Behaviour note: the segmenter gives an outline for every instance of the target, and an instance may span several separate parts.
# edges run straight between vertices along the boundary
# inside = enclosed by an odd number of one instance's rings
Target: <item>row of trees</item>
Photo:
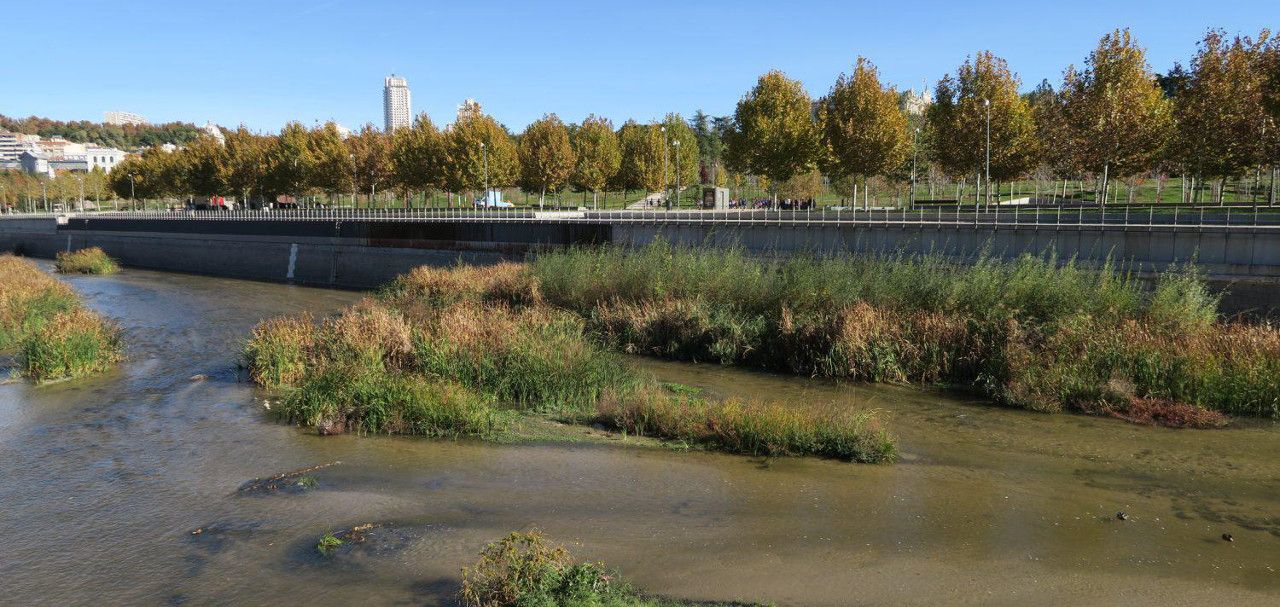
[[[158,198],[187,196],[235,195],[245,198],[271,198],[278,194],[345,193],[374,195],[389,188],[401,193],[432,191],[472,193],[487,187],[519,187],[542,196],[569,188],[596,193],[609,189],[657,190],[679,178],[685,185],[699,182],[699,144],[694,130],[677,114],[668,115],[662,122],[642,125],[630,120],[616,131],[608,119],[590,115],[579,124],[567,124],[549,113],[515,136],[473,102],[460,110],[456,121],[441,131],[426,115],[420,115],[412,126],[387,135],[368,125],[346,138],[332,122],[309,130],[298,123],[287,124],[278,135],[255,134],[242,127],[225,133],[225,145],[209,137],[200,137],[174,153],[152,148],[118,165],[112,174],[112,187],[121,197]]]
[[[76,206],[82,201],[95,203],[113,198],[107,175],[101,168],[86,172],[61,172],[51,179],[43,176],[31,175],[21,171],[0,171],[0,211],[10,208],[30,211],[51,210],[54,204]]]
[[[862,57],[815,103],[800,83],[777,71],[766,73],[740,101],[732,117],[713,118],[700,112],[687,122],[676,113],[647,125],[630,120],[616,129],[610,121],[593,115],[572,125],[549,113],[514,135],[473,102],[461,108],[455,122],[441,130],[424,114],[410,127],[386,135],[370,126],[345,139],[333,123],[309,129],[292,122],[277,135],[259,135],[242,128],[226,133],[225,145],[201,136],[174,154],[152,149],[120,165],[111,177],[116,193],[148,198],[231,193],[246,198],[282,194],[444,191],[469,194],[487,187],[519,187],[543,197],[550,191],[661,190],[675,184],[756,182],[775,194],[815,192],[825,181],[857,197],[870,181],[913,181],[918,168],[986,186],[1035,174],[1060,179],[1097,179],[1101,193],[1116,179],[1131,183],[1146,175],[1178,172],[1199,183],[1217,183],[1250,170],[1280,164],[1280,42],[1265,30],[1255,39],[1208,32],[1188,70],[1177,67],[1162,77],[1152,72],[1144,52],[1127,29],[1105,35],[1080,68],[1068,67],[1058,88],[1046,81],[1028,94],[1004,60],[987,51],[975,54],[936,84],[935,100],[921,117],[903,111],[898,91],[883,84],[875,65]]]
[[[1156,77],[1129,30],[1117,30],[1103,37],[1080,70],[1069,66],[1057,91],[1046,81],[1029,94],[1019,94],[1020,82],[1004,60],[984,50],[937,83],[935,101],[915,126],[899,106],[897,91],[882,84],[872,63],[859,57],[851,75],[841,75],[815,111],[801,84],[776,71],[765,75],[739,103],[726,142],[729,167],[781,183],[812,171],[822,171],[833,184],[848,181],[856,201],[858,185],[875,176],[900,179],[914,175],[912,162],[918,152],[952,178],[974,177],[975,182],[1016,180],[1040,169],[1060,178],[1098,177],[1102,193],[1108,192],[1108,181],[1178,171],[1198,180],[1217,180],[1220,198],[1224,179],[1280,162],[1280,42],[1265,30],[1256,38],[1228,38],[1216,31],[1207,34],[1188,72],[1176,67],[1169,77]]]

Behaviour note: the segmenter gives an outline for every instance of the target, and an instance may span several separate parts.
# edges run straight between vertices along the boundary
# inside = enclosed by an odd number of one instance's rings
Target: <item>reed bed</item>
[[[8,255],[0,255],[0,352],[16,352],[19,372],[38,382],[78,377],[106,371],[121,358],[120,330],[112,323],[85,308],[75,293],[68,286],[45,273],[29,261]]]
[[[60,252],[56,255],[55,268],[59,273],[68,274],[82,274],[105,275],[116,273],[120,270],[119,265],[99,247],[91,247],[74,251]]]
[[[489,272],[463,270],[471,279],[453,282],[464,293],[449,295],[435,286],[452,280],[440,270],[418,271],[382,292],[379,299],[367,299],[320,323],[305,315],[266,320],[256,328],[244,348],[244,361],[255,383],[284,391],[280,413],[289,420],[327,433],[346,431],[494,438],[503,434],[515,414],[537,415],[575,423],[604,423],[616,429],[733,453],[815,455],[862,462],[886,462],[895,457],[891,438],[871,419],[872,413],[844,416],[815,416],[804,410],[787,411],[780,404],[721,407],[700,398],[695,402],[659,388],[655,378],[636,371],[588,336],[585,321],[571,312],[548,307],[529,297],[528,281],[510,281],[516,266]],[[681,432],[668,431],[675,426],[630,425],[615,402],[642,403],[663,414],[688,404]],[[699,420],[705,429],[727,424],[725,434],[686,431]],[[784,421],[790,425],[767,434],[766,427]],[[492,293],[521,293],[512,301]]]
[[[1219,321],[1218,300],[1192,268],[1173,268],[1150,289],[1117,267],[1088,270],[1051,258],[1024,257],[1010,262],[985,257],[968,266],[933,256],[841,258],[795,256],[780,260],[756,258],[742,252],[678,247],[657,243],[640,249],[600,248],[543,253],[528,266],[546,305],[573,312],[585,320],[588,334],[612,349],[673,359],[717,362],[807,375],[875,382],[939,384],[975,389],[1002,404],[1044,411],[1076,410],[1173,424],[1216,425],[1222,416],[1180,410],[1186,406],[1211,413],[1280,418],[1278,375],[1280,330]],[[1150,413],[1152,409],[1169,409],[1168,415]]]

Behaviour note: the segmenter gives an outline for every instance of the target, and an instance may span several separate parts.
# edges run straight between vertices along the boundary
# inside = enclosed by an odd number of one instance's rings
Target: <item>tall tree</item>
[[[486,163],[487,156],[487,181],[489,187],[505,187],[515,185],[519,175],[520,163],[517,149],[506,129],[491,117],[483,113],[479,104],[472,103],[465,106],[460,110],[456,120],[445,133],[446,188],[454,192],[477,191],[485,187]]]
[[[335,196],[342,192],[351,192],[355,186],[354,180],[356,168],[354,159],[344,143],[342,134],[334,122],[328,122],[308,132],[307,147],[310,160],[306,180],[312,187]]]
[[[220,141],[208,135],[203,135],[191,141],[186,146],[173,153],[174,166],[177,177],[174,185],[181,194],[189,194],[199,196],[212,196],[228,194],[226,185],[220,177],[219,167],[225,163],[226,151]]]
[[[1059,91],[1055,91],[1048,80],[1044,80],[1026,97],[1032,111],[1036,138],[1041,160],[1050,173],[1059,177],[1066,177],[1077,173],[1078,169],[1073,163],[1077,155],[1072,148],[1074,140],[1068,127],[1064,110],[1066,103],[1065,95]]]
[[[1259,66],[1265,62],[1265,42],[1237,36],[1229,42],[1221,31],[1211,31],[1206,34],[1192,63],[1191,77],[1188,88],[1175,99],[1174,112],[1178,125],[1177,146],[1184,164],[1191,173],[1199,178],[1218,178],[1218,201],[1222,202],[1225,180],[1261,163],[1261,146],[1266,126],[1264,103],[1265,78]]]
[[[712,117],[699,109],[690,121],[690,125],[694,132],[697,139],[700,152],[700,164],[699,175],[701,184],[714,184],[720,176],[720,170],[726,146],[724,138],[729,129],[724,127],[732,125],[732,117]]]
[[[1063,86],[1065,98],[1063,113],[1070,130],[1073,164],[1090,173],[1103,176],[1101,201],[1106,202],[1107,180],[1113,177],[1130,177],[1151,170],[1160,158],[1172,123],[1169,105],[1145,58],[1145,50],[1136,44],[1129,30],[1115,30],[1104,36],[1087,60],[1085,69],[1078,74],[1069,68]]]
[[[819,152],[819,132],[813,118],[812,101],[800,82],[788,78],[781,71],[773,70],[761,76],[755,87],[738,102],[734,116],[734,128],[729,132],[725,155],[731,170],[765,176],[774,185],[773,192],[775,205],[778,193],[777,186],[789,180],[796,175],[809,172],[816,166]]]
[[[572,178],[574,186],[585,191],[591,191],[593,195],[593,208],[600,191],[606,188],[619,171],[621,160],[621,148],[611,122],[606,118],[589,115],[573,133],[572,142],[577,161]]]
[[[618,135],[621,157],[620,169],[617,176],[617,186],[625,190],[636,189],[653,192],[663,189],[663,136],[656,125],[641,125],[630,119],[619,130]]]
[[[822,156],[828,175],[833,181],[847,179],[851,181],[853,201],[857,201],[857,187],[873,176],[885,175],[901,166],[911,152],[911,138],[908,133],[908,120],[899,107],[897,90],[881,85],[876,67],[862,56],[856,60],[852,75],[841,74],[821,105],[822,142],[825,152]]]
[[[569,140],[569,132],[561,120],[554,114],[547,114],[527,126],[520,139],[519,146],[519,155],[521,167],[520,182],[523,189],[539,191],[539,207],[543,205],[547,190],[557,191],[565,185],[572,174],[577,161],[576,154]]]
[[[267,179],[273,169],[269,152],[274,143],[271,137],[254,134],[242,125],[234,131],[228,132],[225,136],[225,153],[222,164],[219,168],[220,180],[232,192],[240,197],[242,204],[247,204],[255,193],[260,198],[264,196],[268,187]]]
[[[425,112],[416,118],[411,128],[403,128],[395,130],[392,135],[391,150],[393,177],[394,183],[406,193],[406,200],[409,193],[416,190],[424,191],[444,187],[444,139]]]
[[[369,206],[373,205],[375,195],[379,188],[386,187],[392,176],[391,136],[380,131],[368,122],[358,133],[347,138],[344,142],[354,167],[355,188],[369,194]]]
[[[300,122],[290,122],[283,126],[268,153],[268,162],[270,170],[267,180],[271,191],[277,193],[288,193],[294,196],[302,195],[310,189],[308,178],[314,171],[312,166],[314,162],[308,144],[310,138],[307,130]]]
[[[988,148],[990,153],[990,172],[992,180],[1008,180],[1025,174],[1036,164],[1037,156],[1035,130],[1030,107],[1018,91],[1020,81],[1009,69],[1006,62],[988,51],[983,51],[963,63],[954,77],[949,74],[937,83],[935,101],[928,109],[929,131],[934,138],[932,145],[934,159],[952,176],[976,175],[981,179],[985,172]],[[990,127],[990,145],[987,144],[988,115]]]

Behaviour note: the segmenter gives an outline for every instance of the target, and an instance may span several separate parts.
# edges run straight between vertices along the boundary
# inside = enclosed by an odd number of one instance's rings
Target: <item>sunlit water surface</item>
[[[510,445],[351,436],[321,437],[275,422],[262,407],[262,394],[237,377],[236,352],[252,324],[265,317],[305,310],[324,316],[359,297],[355,293],[129,270],[117,276],[69,279],[92,305],[125,327],[128,359],[118,371],[94,379],[37,387],[17,382],[0,388],[0,604],[449,604],[461,570],[487,542],[513,530],[538,527],[586,558],[607,561],[648,591],[691,599],[772,601],[782,605],[927,604],[1278,604],[1280,592],[1280,429],[1269,423],[1212,431],[1173,431],[1068,415],[1041,415],[986,406],[957,396],[894,387],[854,387],[698,365],[635,360],[665,379],[699,386],[719,394],[880,408],[905,455],[896,465],[870,466],[811,459],[763,459],[618,446]],[[253,497],[235,491],[247,479],[338,460],[343,463],[315,473],[320,485],[310,492]],[[390,523],[390,539],[326,560],[313,550],[321,533],[365,522]]]

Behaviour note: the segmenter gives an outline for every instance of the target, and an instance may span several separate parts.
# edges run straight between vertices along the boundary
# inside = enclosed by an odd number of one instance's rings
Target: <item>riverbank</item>
[[[69,286],[53,278],[29,261],[8,255],[0,255],[0,353],[15,353],[18,373],[37,382],[76,378],[103,372],[115,365],[121,357],[120,331],[114,324],[84,307],[82,300]]]

